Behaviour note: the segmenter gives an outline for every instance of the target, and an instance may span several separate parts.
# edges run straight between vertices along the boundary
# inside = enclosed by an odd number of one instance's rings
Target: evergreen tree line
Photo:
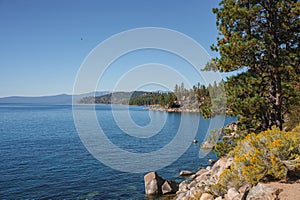
[[[219,83],[215,82],[206,86],[199,83],[188,90],[184,85],[184,83],[179,84],[181,85],[176,84],[172,92],[162,93],[156,92],[146,93],[142,95],[135,97],[130,98],[129,105],[159,105],[166,109],[171,108],[188,108],[196,110],[202,113],[204,117],[211,117],[217,114],[225,113],[226,107],[226,99],[224,89],[224,80]]]

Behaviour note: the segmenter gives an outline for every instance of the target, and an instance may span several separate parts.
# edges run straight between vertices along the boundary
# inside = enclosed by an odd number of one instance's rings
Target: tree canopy
[[[300,80],[299,75],[300,71],[299,58],[299,32],[300,20],[299,16],[300,8],[300,2],[289,0],[224,0],[219,3],[219,8],[212,9],[217,19],[217,26],[220,37],[217,38],[217,43],[211,47],[213,50],[219,52],[220,56],[212,60],[206,67],[207,70],[218,70],[222,72],[229,72],[241,69],[245,69],[240,73],[231,77],[226,82],[228,108],[230,113],[239,117],[239,121],[241,125],[254,131],[266,130],[274,125],[282,129],[286,114],[290,112],[291,106],[299,103]]]

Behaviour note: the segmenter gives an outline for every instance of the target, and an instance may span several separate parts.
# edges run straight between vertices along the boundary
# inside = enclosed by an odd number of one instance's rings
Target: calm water
[[[33,105],[17,105],[1,104],[0,109],[0,153],[1,157],[0,168],[0,199],[145,199],[143,177],[144,173],[127,173],[114,170],[104,165],[93,157],[86,149],[80,140],[74,125],[71,106],[61,105]],[[199,114],[166,113],[157,111],[146,111],[141,107],[130,106],[130,114],[135,123],[141,126],[147,125],[150,121],[149,112],[158,119],[166,119],[165,125],[159,133],[150,138],[137,138],[125,134],[114,121],[110,106],[104,105],[96,105],[96,111],[99,122],[109,139],[116,145],[125,150],[135,152],[149,152],[157,150],[168,144],[176,134],[181,117],[188,118],[192,124],[195,120],[200,118],[199,128],[196,137],[199,141],[204,138],[203,134],[208,128],[209,120],[203,120]],[[157,172],[163,177],[179,181],[178,174],[181,169],[195,170],[199,167],[204,167],[208,165],[207,160],[216,156],[209,152],[205,158],[199,158],[199,145],[191,144],[189,148],[177,161]],[[126,106],[120,106],[115,110],[121,113],[126,110]],[[90,106],[79,106],[83,110],[90,110]],[[227,118],[225,123],[231,122],[234,118]]]

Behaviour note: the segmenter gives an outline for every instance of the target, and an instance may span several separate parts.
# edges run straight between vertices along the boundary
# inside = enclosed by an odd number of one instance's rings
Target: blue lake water
[[[82,143],[75,127],[71,105],[34,105],[0,104],[0,154],[1,158],[0,167],[0,199],[145,199],[143,177],[145,173],[137,173],[122,172],[111,168],[103,164],[92,156]],[[181,120],[186,119],[191,122],[191,128],[195,122],[200,119],[196,137],[200,142],[207,131],[210,121],[202,118],[200,114],[176,113],[169,113],[144,110],[144,107],[130,106],[129,112],[133,122],[142,127],[150,123],[150,115],[159,121],[165,120],[163,128],[158,133],[148,138],[141,138],[132,136],[125,133],[114,120],[111,105],[96,105],[96,113],[99,123],[109,140],[115,145],[127,151],[137,153],[145,153],[159,150],[169,143],[176,134]],[[195,171],[197,168],[209,165],[208,159],[216,159],[214,152],[205,153],[206,157],[199,157],[199,144],[193,144],[191,140],[189,147],[181,157],[166,167],[158,170],[159,175],[164,178],[181,181],[177,174],[183,169]],[[115,114],[126,112],[128,106],[117,106],[114,110]],[[76,108],[89,112],[92,108],[86,104]],[[126,131],[134,130],[135,126],[126,126]],[[235,118],[226,118],[225,124],[231,122]],[[146,166],[151,164],[151,160],[142,162]],[[120,163],[126,164],[125,160],[120,159]],[[189,132],[189,128],[186,128],[185,132]],[[87,127],[89,123],[87,118]],[[132,172],[136,169],[132,168]]]

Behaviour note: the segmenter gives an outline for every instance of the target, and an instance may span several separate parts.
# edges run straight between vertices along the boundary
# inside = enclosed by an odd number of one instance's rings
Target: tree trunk
[[[281,131],[283,127],[282,106],[282,94],[281,79],[280,75],[278,72],[276,79],[276,99],[275,104],[276,126],[280,128]]]
[[[276,125],[281,131],[283,127],[282,106],[282,94],[281,77],[279,73],[278,72],[273,73],[273,71],[271,71],[271,77],[272,77],[270,81],[269,96],[270,110],[269,127],[267,128],[271,128],[274,125]]]

